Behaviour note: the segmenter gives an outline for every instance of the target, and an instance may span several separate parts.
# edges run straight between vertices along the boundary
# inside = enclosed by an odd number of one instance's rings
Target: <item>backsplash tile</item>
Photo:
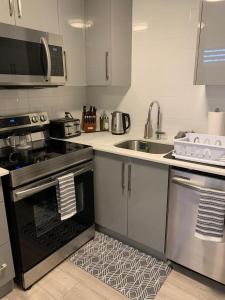
[[[83,106],[86,102],[86,87],[59,87],[57,88],[31,89],[17,90],[0,90],[0,114],[1,116],[32,112],[41,111],[47,111],[50,118],[62,117],[65,111],[72,111],[76,117],[80,116],[80,112]]]

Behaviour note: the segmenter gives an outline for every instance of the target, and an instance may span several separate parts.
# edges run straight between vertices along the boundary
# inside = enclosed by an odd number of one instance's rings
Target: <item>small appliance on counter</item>
[[[96,130],[96,107],[91,105],[88,111],[86,106],[83,107],[82,120],[82,130],[87,133],[95,132]]]
[[[81,135],[80,122],[80,120],[78,119],[74,119],[70,112],[65,112],[65,117],[63,118],[52,120],[50,122],[50,136],[54,138],[63,138],[63,139],[75,137]]]
[[[130,127],[131,125],[130,115],[129,114],[118,111],[116,111],[112,113],[112,124],[111,126],[112,134],[117,135],[121,135],[125,134]]]

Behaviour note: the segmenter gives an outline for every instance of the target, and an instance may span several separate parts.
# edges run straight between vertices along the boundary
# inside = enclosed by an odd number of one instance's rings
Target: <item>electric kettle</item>
[[[130,119],[130,115],[129,114],[118,111],[116,111],[112,113],[112,119],[111,128],[112,134],[119,135],[125,134],[126,132],[130,127],[131,123]]]

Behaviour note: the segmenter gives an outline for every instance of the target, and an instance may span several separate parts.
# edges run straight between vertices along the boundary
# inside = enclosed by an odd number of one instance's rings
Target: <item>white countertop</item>
[[[82,135],[74,138],[68,139],[66,140],[68,141],[76,143],[84,144],[92,146],[94,150],[106,152],[124,156],[145,160],[159,163],[178,167],[210,173],[225,176],[225,167],[223,168],[215,166],[212,166],[201,164],[192,163],[192,162],[169,159],[162,157],[166,154],[156,154],[146,153],[125,149],[115,147],[115,144],[124,141],[132,139],[137,139],[139,140],[144,138],[133,134],[117,135],[113,135],[109,132],[97,132],[95,133],[82,133]],[[163,139],[159,140],[151,139],[151,141],[156,142],[168,144],[173,144],[173,139]]]
[[[0,169],[0,177],[4,176],[10,173],[9,172],[9,171],[5,169],[1,168]]]

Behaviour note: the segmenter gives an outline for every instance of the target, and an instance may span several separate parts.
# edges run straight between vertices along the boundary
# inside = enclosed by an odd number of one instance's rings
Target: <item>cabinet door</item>
[[[37,30],[50,32],[59,34],[58,12],[57,0],[15,0],[16,4],[16,11],[15,15],[16,19],[16,25]]]
[[[14,278],[14,271],[13,260],[12,256],[10,243],[9,242],[0,247],[0,270],[1,268],[0,275],[0,287],[4,286],[6,284],[11,280]]]
[[[15,24],[14,9],[14,0],[1,0],[0,3],[0,22],[14,25]]]
[[[111,3],[111,42],[112,62],[111,85],[116,86],[130,86],[131,82],[131,64],[132,42],[132,0],[112,0]]]
[[[86,0],[85,3],[86,32],[86,44],[87,82],[88,85],[109,85],[111,80],[111,54],[110,39],[111,41],[110,32],[110,22],[111,18],[110,7],[111,0]]]
[[[72,86],[86,86],[85,53],[85,33],[84,10],[84,0],[59,0],[58,5],[59,16],[60,32],[63,36],[65,52],[66,76],[67,80],[65,85]]]
[[[8,227],[7,223],[5,210],[4,203],[5,202],[0,202],[0,234],[1,232],[0,237],[0,246],[7,242],[9,239],[8,231]]]
[[[128,211],[128,237],[133,240],[154,250],[161,254],[164,254],[165,242],[166,219],[167,205],[168,173],[168,166],[148,162],[139,160],[133,160],[129,167],[128,177],[129,177]]]
[[[225,1],[223,0],[221,1],[203,1],[202,10],[202,15],[200,30],[199,46],[198,53],[196,75],[195,82],[196,84],[213,85],[225,85],[225,41],[224,37],[225,33]]]
[[[117,233],[121,234],[125,236],[127,233],[127,182],[126,165],[127,161],[126,158],[119,156],[108,154],[101,152],[96,152],[95,159],[95,218],[96,224],[100,225]]]

